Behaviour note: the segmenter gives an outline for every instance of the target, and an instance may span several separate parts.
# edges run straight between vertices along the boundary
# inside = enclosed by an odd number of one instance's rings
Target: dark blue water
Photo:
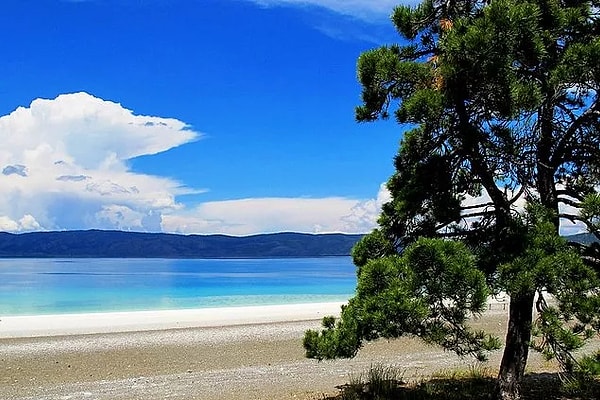
[[[329,258],[291,259],[180,260],[163,259],[0,259],[0,315],[23,315],[196,308],[337,301],[345,301],[352,296],[356,285],[355,269],[349,257],[333,257]]]

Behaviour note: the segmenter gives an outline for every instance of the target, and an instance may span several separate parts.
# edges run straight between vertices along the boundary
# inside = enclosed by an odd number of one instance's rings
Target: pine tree
[[[353,357],[365,340],[413,335],[461,354],[485,358],[486,352],[500,346],[499,340],[483,332],[471,330],[467,323],[469,316],[483,312],[487,296],[504,290],[510,297],[509,320],[495,398],[517,400],[530,346],[558,359],[567,371],[578,361],[570,353],[600,331],[600,251],[598,245],[582,246],[558,236],[562,228],[577,224],[600,239],[600,103],[598,92],[600,81],[600,1],[525,1],[505,0],[475,1],[427,0],[415,7],[398,6],[391,18],[404,44],[385,46],[363,53],[358,60],[358,78],[363,87],[362,104],[356,110],[357,121],[366,122],[393,117],[406,128],[395,161],[395,172],[387,184],[393,200],[384,205],[377,229],[354,248],[353,256],[358,272],[358,288],[337,322],[327,318],[322,331],[307,331],[304,342],[308,358]]]

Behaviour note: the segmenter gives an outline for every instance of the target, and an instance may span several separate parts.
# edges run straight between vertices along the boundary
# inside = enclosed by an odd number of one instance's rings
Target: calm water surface
[[[0,259],[0,315],[23,315],[194,308],[335,301],[344,301],[351,297],[356,285],[355,269],[350,257],[332,257],[326,258],[292,259],[237,259],[233,260],[161,259]]]

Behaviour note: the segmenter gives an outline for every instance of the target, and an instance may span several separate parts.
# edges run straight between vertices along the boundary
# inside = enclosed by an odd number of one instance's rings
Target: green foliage
[[[578,368],[579,372],[587,376],[592,377],[600,377],[600,350],[594,354],[583,357],[578,363]]]
[[[581,205],[581,215],[588,223],[589,228],[593,231],[600,231],[600,193],[589,193],[584,199]]]
[[[577,361],[573,368],[572,374],[567,377],[563,380],[562,391],[570,395],[576,396],[580,398],[595,397],[600,393],[600,351],[594,354],[588,355],[583,357]]]
[[[375,229],[370,233],[366,235],[357,242],[353,248],[351,254],[354,264],[360,268],[367,264],[368,261],[395,254],[396,250],[393,244],[389,242],[388,238],[379,230]]]
[[[425,1],[415,8],[412,8],[408,6],[398,6],[392,15],[392,20],[399,33],[408,39],[414,39],[421,30],[429,24],[434,22],[431,17],[434,13],[434,1]]]
[[[320,360],[341,357],[349,358],[355,356],[360,346],[360,339],[356,328],[356,324],[352,319],[352,313],[349,305],[342,308],[342,313],[343,319],[336,324],[332,317],[325,317],[322,324],[324,329],[320,332],[312,330],[306,331],[303,341],[303,345],[306,351],[307,358],[315,358]]]
[[[334,325],[331,318],[324,318],[322,331],[307,331],[304,340],[307,357],[320,359],[353,356],[365,340],[373,340],[377,338],[396,338],[407,334],[422,337],[428,342],[440,345],[461,355],[472,354],[483,360],[486,351],[500,347],[498,340],[480,331],[474,331],[466,325],[469,315],[481,313],[485,309],[486,299],[488,294],[484,274],[475,267],[475,260],[466,247],[458,242],[435,239],[420,239],[405,250],[401,257],[395,256],[370,260],[360,268],[356,295],[342,310],[341,319]]]
[[[362,100],[365,105],[356,107],[356,117],[358,121],[372,121],[378,118],[385,118],[389,116],[387,109],[392,98],[405,95],[412,92],[419,86],[431,80],[432,70],[430,66],[419,62],[402,60],[401,53],[408,50],[402,50],[397,46],[383,47],[362,53],[358,61],[358,79],[363,84]],[[398,73],[411,78],[400,84],[390,84]]]
[[[600,18],[597,1],[522,0],[462,1],[426,0],[414,7],[398,6],[391,18],[405,45],[388,45],[363,53],[358,60],[358,78],[362,86],[362,104],[356,108],[356,119],[365,122],[388,118],[392,113],[406,128],[394,161],[395,171],[387,184],[392,200],[382,207],[378,230],[363,240],[352,254],[358,267],[358,290],[335,323],[329,320],[321,332],[307,332],[305,343],[308,357],[323,358],[354,355],[364,340],[414,335],[462,355],[484,356],[486,350],[499,347],[499,341],[467,327],[468,318],[483,311],[487,294],[505,291],[512,297],[505,352],[500,370],[501,390],[516,390],[524,371],[531,332],[539,336],[532,345],[549,357],[557,357],[566,370],[577,365],[570,353],[600,331],[600,245],[577,246],[559,237],[561,225],[567,221],[580,223],[600,239]],[[532,323],[535,294],[538,319]]]
[[[569,246],[566,240],[558,235],[552,221],[552,214],[538,204],[532,204],[528,207],[527,220],[527,232],[523,239],[525,243],[524,251],[508,263],[499,268],[502,284],[512,293],[538,291],[538,298],[536,304],[538,315],[532,329],[532,334],[538,338],[531,344],[534,349],[541,352],[547,359],[557,358],[565,371],[573,371],[576,361],[571,352],[582,347],[588,339],[595,336],[595,332],[600,331],[600,279],[594,270],[583,262],[579,254]]]
[[[506,288],[508,292],[516,294],[544,289],[554,293],[561,288],[570,275],[576,271],[581,270],[584,266],[578,254],[570,248],[566,240],[559,236],[553,223],[552,213],[537,204],[529,204],[525,222],[526,227],[521,238],[524,244],[523,249],[518,256],[514,257],[508,262],[499,267],[501,285]]]

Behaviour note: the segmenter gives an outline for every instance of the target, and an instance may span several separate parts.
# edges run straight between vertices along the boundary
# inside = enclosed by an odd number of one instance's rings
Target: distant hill
[[[565,237],[567,240],[585,245],[589,245],[593,243],[598,243],[599,241],[596,237],[596,236],[591,233],[582,233],[573,235]]]
[[[55,258],[87,257],[94,258],[255,258],[345,256],[349,255],[352,247],[363,236],[355,234],[316,234],[286,233],[264,234],[241,237],[222,235],[185,235],[154,233],[141,233],[117,231],[87,230],[80,231],[40,232],[17,234],[0,232],[0,257]]]
[[[242,258],[312,257],[335,256],[349,256],[353,245],[364,235],[356,234],[319,234],[285,233],[263,234],[241,237],[222,235],[188,235],[95,230],[62,231],[15,234],[0,232],[0,257],[5,258],[84,258]],[[570,241],[588,245],[598,241],[592,234],[584,233],[565,237]]]

